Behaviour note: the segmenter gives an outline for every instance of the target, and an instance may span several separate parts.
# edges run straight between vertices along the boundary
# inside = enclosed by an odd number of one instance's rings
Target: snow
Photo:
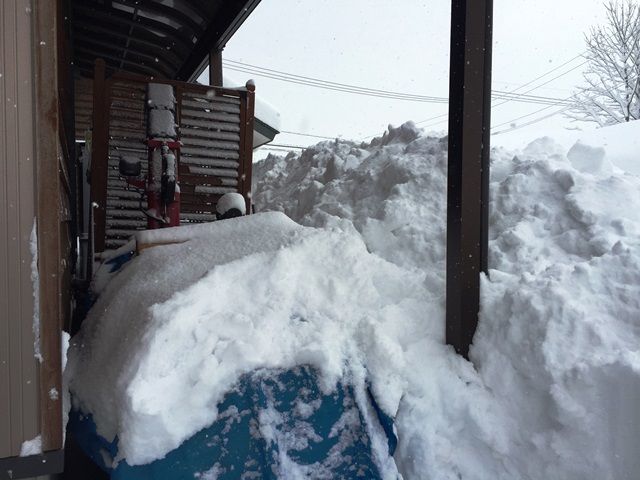
[[[33,287],[33,292],[34,306],[32,324],[32,330],[34,338],[34,356],[41,364],[43,360],[40,347],[40,332],[39,301],[40,297],[39,290],[38,248],[37,231],[37,220],[35,217],[30,235],[29,249],[32,257],[31,266],[31,279]]]
[[[241,215],[246,215],[246,203],[244,197],[240,194],[235,192],[231,192],[226,194],[221,197],[216,206],[216,212],[222,215],[232,209],[237,209]]]
[[[175,120],[173,112],[169,110],[153,109],[148,110],[149,120],[149,136],[153,138],[168,139],[175,139],[177,136]]]
[[[148,118],[149,137],[158,137],[162,139],[172,138],[173,139],[177,138],[175,119],[174,115],[175,107],[175,98],[173,92],[173,87],[170,85],[149,83],[147,92]]]
[[[28,440],[22,443],[19,455],[20,457],[24,457],[36,455],[39,455],[43,453],[42,448],[42,440],[40,434],[31,440]]]
[[[147,102],[149,108],[163,110],[175,110],[175,99],[172,86],[168,84],[149,83],[147,93],[148,98]]]
[[[217,417],[216,405],[242,374],[259,367],[291,367],[306,363],[319,369],[323,392],[330,392],[340,380],[360,387],[368,381],[381,408],[394,418],[399,442],[394,461],[405,479],[636,479],[640,464],[636,449],[640,441],[640,326],[640,176],[621,169],[621,152],[637,152],[637,135],[628,135],[628,128],[603,128],[599,144],[585,142],[565,147],[544,136],[520,150],[492,149],[489,274],[482,279],[480,320],[468,362],[444,344],[447,140],[426,135],[409,122],[366,144],[336,139],[284,157],[271,156],[255,165],[253,198],[258,214],[207,224],[140,233],[138,240],[147,243],[175,243],[144,249],[109,281],[69,349],[71,389],[75,406],[93,414],[100,434],[109,440],[118,435],[121,459],[136,465],[160,458]],[[200,478],[216,478],[215,467]]]
[[[254,106],[255,117],[264,123],[277,131],[281,131],[281,113],[276,107],[264,99],[259,93],[259,83],[257,89],[257,93],[255,97],[255,108]],[[230,88],[241,88],[246,86],[250,83],[256,88],[256,83],[252,80],[243,84],[225,74],[223,77],[223,86]],[[208,70],[205,70],[206,74],[208,75]]]

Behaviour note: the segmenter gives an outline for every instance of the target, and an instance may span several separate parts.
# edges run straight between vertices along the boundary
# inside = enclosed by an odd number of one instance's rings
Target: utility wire
[[[231,60],[222,60],[226,68],[232,70],[278,80],[312,87],[368,96],[418,102],[448,104],[448,97],[438,97],[404,93],[363,87],[313,78],[261,67]],[[498,99],[503,99],[507,101],[513,101],[542,104],[554,104],[561,100],[553,97],[538,96],[493,90],[491,95]]]
[[[447,103],[449,98],[418,95],[374,89],[316,79],[293,74],[240,63],[227,60],[223,60],[226,69],[252,74],[283,81],[313,87],[324,89],[375,97],[421,102],[434,103]]]
[[[516,125],[508,129],[496,132],[492,132],[492,135],[498,135],[516,130],[539,122],[546,119],[562,113],[570,107],[564,107],[557,111],[551,113],[542,117],[538,118],[522,124]],[[541,112],[540,111],[534,112],[530,115]],[[527,116],[522,116],[520,118],[524,118]],[[511,120],[511,123],[517,120]],[[497,128],[498,126],[491,128]]]
[[[268,146],[263,147],[266,148],[273,147],[286,148],[300,149],[303,150],[309,147],[306,147],[297,145],[283,144],[273,144],[269,143]]]
[[[253,74],[287,82],[369,96],[435,103],[448,103],[448,98],[424,96],[374,89],[330,81],[289,73],[227,59],[223,60],[227,69]],[[537,111],[493,127],[492,130],[535,114],[557,105],[565,105],[565,107],[556,112],[507,130],[494,133],[500,134],[538,122],[567,110],[570,103],[571,97],[564,99],[533,95],[527,95],[532,91],[540,88],[582,66],[589,62],[585,61],[545,82],[522,93],[516,93],[521,89],[528,86],[571,63],[577,59],[582,58],[584,54],[580,54],[511,91],[507,92],[492,90],[492,100],[504,100],[492,108],[495,108],[511,101],[544,104],[549,106]],[[284,133],[301,136],[330,140],[335,137],[331,137],[287,131],[281,131]],[[415,123],[420,124],[448,116],[448,113]],[[442,123],[442,120],[424,127],[428,128]],[[304,148],[299,146],[289,145],[282,145],[287,148]],[[378,134],[364,137],[365,140],[379,135]]]
[[[284,133],[293,135],[309,137],[318,138],[328,140],[333,140],[339,137],[332,137],[317,135],[311,134],[307,134],[289,131],[283,130],[281,130],[280,133]]]

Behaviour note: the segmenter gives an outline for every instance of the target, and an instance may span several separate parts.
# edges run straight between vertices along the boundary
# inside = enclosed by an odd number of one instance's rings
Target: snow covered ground
[[[106,287],[70,348],[69,376],[76,406],[93,413],[99,431],[107,440],[119,435],[120,457],[135,465],[160,458],[216,418],[216,405],[242,374],[259,366],[288,367],[303,363],[317,367],[326,391],[341,379],[359,386],[369,380],[381,407],[395,418],[399,442],[395,460],[404,479],[635,479],[640,468],[640,411],[640,178],[618,167],[639,158],[640,123],[602,130],[599,143],[580,143],[568,149],[545,137],[518,151],[492,150],[489,277],[483,279],[481,316],[469,363],[444,344],[446,179],[446,140],[424,134],[409,122],[364,145],[340,140],[319,143],[300,154],[268,158],[254,166],[254,200],[258,214],[201,226],[146,234],[145,243],[180,242],[143,250]]]

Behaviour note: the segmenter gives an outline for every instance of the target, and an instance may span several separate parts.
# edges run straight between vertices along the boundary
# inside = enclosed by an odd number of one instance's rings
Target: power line
[[[303,150],[307,148],[309,148],[308,147],[296,145],[284,144],[273,144],[269,143],[271,144],[267,144],[267,146],[261,147],[266,149],[271,147],[288,148],[298,149]]]
[[[522,117],[517,118],[496,126],[492,127],[492,129],[505,125],[526,117],[537,113],[555,105],[564,104],[566,107],[553,114],[548,115],[536,120],[511,129],[494,133],[497,134],[504,133],[538,122],[567,110],[570,105],[572,96],[564,99],[558,99],[557,103],[550,104],[549,106]],[[577,59],[582,58],[585,52],[583,52],[553,69],[539,76],[511,91],[505,93],[509,95],[518,95],[517,91],[543,78],[569,64]],[[521,95],[525,95],[543,86],[548,84],[557,79],[582,66],[589,62],[585,61],[561,74],[554,77],[542,84],[536,86],[526,91]],[[429,119],[418,122],[416,124],[424,123],[448,116],[444,114]],[[491,107],[495,108],[511,101],[511,98]],[[423,127],[427,128],[443,123],[440,121]],[[495,96],[492,91],[492,98]]]
[[[222,60],[226,68],[232,70],[296,84],[312,87],[342,92],[376,97],[418,102],[448,104],[448,98],[412,94],[382,90],[329,81],[275,70],[231,60]],[[511,92],[505,92],[493,90],[491,95],[496,98],[527,103],[548,104],[554,104],[561,100],[556,98],[532,95],[525,93],[518,94]]]
[[[231,70],[243,72],[292,83],[324,89],[368,96],[401,100],[432,103],[448,103],[448,98],[410,94],[405,93],[374,89],[313,78],[274,70],[230,60],[223,60],[225,67]]]
[[[293,135],[309,137],[318,138],[328,140],[333,140],[338,137],[332,137],[317,135],[311,134],[307,134],[289,131],[283,130],[281,130],[280,133],[284,133]]]
[[[492,135],[498,135],[516,130],[539,122],[546,119],[562,113],[570,107],[564,107],[557,111],[536,119],[530,121],[519,125],[516,125],[508,129],[500,131],[494,132],[493,131]],[[529,115],[535,114],[540,112],[540,110]],[[508,123],[512,123],[518,119],[512,121]],[[525,116],[519,118],[525,118]],[[498,126],[491,128],[497,128]],[[547,108],[541,110],[544,110],[549,107],[545,107]]]
[[[223,59],[223,61],[228,69],[302,85],[363,95],[403,100],[434,103],[448,103],[448,98],[425,96],[374,89],[325,80],[289,73],[236,61]],[[496,126],[493,129],[535,114],[557,105],[566,105],[562,109],[554,113],[502,132],[496,132],[495,134],[503,133],[535,123],[567,110],[570,104],[571,97],[564,99],[528,94],[531,92],[542,87],[580,67],[587,63],[586,61],[554,77],[542,84],[534,87],[522,93],[516,93],[521,89],[539,80],[560,69],[584,55],[580,54],[549,71],[539,76],[511,91],[507,92],[492,90],[492,100],[504,100],[492,108],[497,107],[512,101],[548,105],[544,108]],[[331,140],[335,137],[331,137],[287,131],[282,131],[282,133]],[[448,114],[443,114],[415,123],[420,124],[448,116]],[[428,128],[442,123],[442,120],[424,127]],[[285,145],[286,148],[304,148],[298,146],[290,145]],[[377,133],[363,138],[366,139],[376,137]]]

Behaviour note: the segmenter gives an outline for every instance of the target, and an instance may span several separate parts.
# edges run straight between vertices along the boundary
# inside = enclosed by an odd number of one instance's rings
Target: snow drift
[[[271,156],[255,166],[253,199],[259,212],[276,211],[199,227],[182,228],[173,240],[182,243],[146,249],[109,283],[73,343],[70,355],[72,388],[76,407],[93,414],[99,431],[106,438],[120,437],[122,458],[135,465],[159,458],[215,419],[217,402],[242,374],[258,366],[289,367],[303,362],[318,367],[325,390],[344,377],[371,383],[382,408],[395,418],[399,442],[395,460],[399,470],[406,479],[633,479],[640,466],[634,447],[640,443],[640,418],[636,408],[640,395],[640,219],[640,178],[619,170],[598,147],[582,145],[570,155],[549,138],[539,139],[518,153],[495,148],[492,154],[490,274],[483,279],[481,316],[469,363],[444,344],[446,159],[446,140],[425,135],[410,122],[365,145],[346,141],[322,142],[299,155]]]

